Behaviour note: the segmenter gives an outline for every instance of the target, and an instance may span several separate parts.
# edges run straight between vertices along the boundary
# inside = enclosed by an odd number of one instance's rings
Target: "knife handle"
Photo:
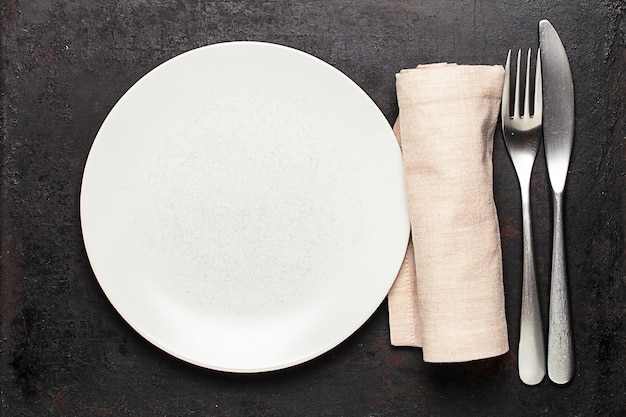
[[[557,384],[565,384],[571,380],[574,370],[574,353],[572,339],[568,296],[563,227],[563,202],[562,193],[553,193],[554,199],[554,216],[553,249],[549,314],[548,349],[548,374],[550,379]]]

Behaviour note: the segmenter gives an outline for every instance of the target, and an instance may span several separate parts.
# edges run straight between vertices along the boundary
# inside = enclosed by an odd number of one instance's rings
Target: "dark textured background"
[[[626,107],[626,5],[619,0],[557,1],[314,0],[292,1],[0,0],[0,160],[0,267],[0,416],[469,416],[626,416],[626,359],[624,245],[624,146]],[[576,91],[576,138],[566,190],[566,237],[577,368],[573,382],[561,388],[546,380],[533,388],[520,383],[515,369],[521,280],[521,219],[517,181],[499,131],[496,135],[494,157],[495,192],[502,231],[507,312],[512,351],[500,358],[457,365],[423,364],[420,351],[389,346],[386,304],[353,336],[323,357],[292,369],[263,375],[229,375],[196,368],[162,353],[131,330],[106,300],[90,268],[82,243],[78,205],[82,169],[96,132],[112,106],[131,85],[153,67],[191,48],[228,40],[262,40],[288,45],[322,58],[350,76],[374,99],[391,123],[397,115],[394,75],[400,69],[431,62],[502,64],[509,48],[537,48],[537,22],[547,17],[558,30],[569,54]],[[550,265],[551,207],[543,153],[540,149],[532,184],[537,266],[543,311],[546,316]]]

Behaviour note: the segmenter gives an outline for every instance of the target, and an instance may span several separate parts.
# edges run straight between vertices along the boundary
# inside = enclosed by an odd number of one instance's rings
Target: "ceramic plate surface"
[[[258,42],[234,42],[202,47],[171,59],[144,76],[117,102],[98,132],[85,167],[81,193],[81,218],[85,245],[95,275],[113,306],[138,333],[169,354],[202,367],[232,372],[257,372],[281,369],[307,361],[335,347],[359,328],[381,304],[394,280],[406,249],[409,227],[400,151],[387,120],[369,97],[345,75],[317,58],[287,47]]]

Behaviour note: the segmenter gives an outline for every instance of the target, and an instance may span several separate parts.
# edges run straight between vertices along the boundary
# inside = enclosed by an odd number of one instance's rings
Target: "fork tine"
[[[542,112],[543,101],[542,90],[542,75],[541,60],[540,51],[538,48],[537,53],[536,65],[535,84],[534,109],[534,116],[541,124],[542,120]]]
[[[519,48],[517,56],[516,70],[515,91],[514,108],[513,117],[517,119],[520,117],[519,99],[520,95],[520,71],[521,51]]]
[[[502,95],[501,108],[502,118],[510,118],[510,65],[511,51],[509,49],[506,62]]]
[[[531,49],[529,49],[527,57],[526,74],[525,86],[524,99],[524,117],[531,117],[530,112],[530,79],[531,73],[530,75],[531,63]]]

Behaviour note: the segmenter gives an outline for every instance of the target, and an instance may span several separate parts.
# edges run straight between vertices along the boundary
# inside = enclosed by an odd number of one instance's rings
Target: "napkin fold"
[[[501,66],[442,64],[419,65],[416,69],[402,70],[396,77],[399,116],[394,129],[402,149],[412,237],[402,266],[388,296],[391,345],[423,347],[424,362],[460,362],[498,356],[509,350],[505,315],[500,236],[493,191],[492,163],[493,137],[499,111],[504,72]]]

